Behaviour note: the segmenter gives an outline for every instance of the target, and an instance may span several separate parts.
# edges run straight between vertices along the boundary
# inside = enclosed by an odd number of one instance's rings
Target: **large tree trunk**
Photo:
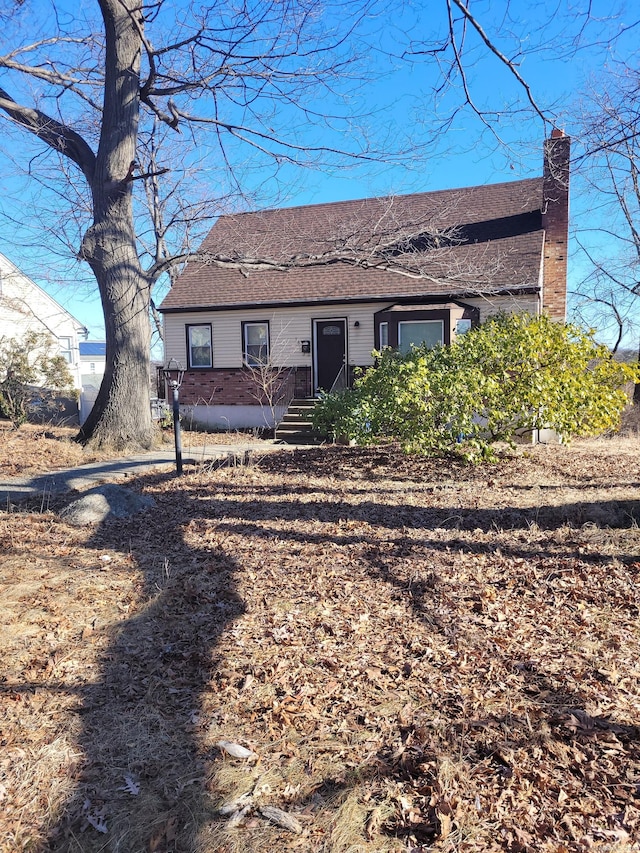
[[[94,408],[81,430],[80,439],[101,446],[134,446],[149,447],[154,441],[149,401],[150,331],[149,303],[150,291],[149,283],[139,263],[134,228],[131,184],[135,163],[140,103],[140,59],[143,21],[136,0],[99,0],[105,24],[106,42],[104,98],[101,134],[91,186],[95,221],[84,237],[81,253],[91,266],[99,287],[105,318],[107,368]]]
[[[98,446],[112,446],[118,449],[128,446],[150,447],[154,439],[149,400],[150,393],[150,348],[149,287],[138,261],[135,245],[128,244],[117,223],[112,223],[110,229],[101,228],[97,238],[95,228],[88,232],[83,243],[83,249],[97,279],[104,310],[106,338],[106,370],[94,407],[81,429],[81,439]]]

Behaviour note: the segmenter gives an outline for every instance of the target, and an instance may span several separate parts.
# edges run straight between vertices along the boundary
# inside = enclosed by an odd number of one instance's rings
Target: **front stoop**
[[[312,413],[317,401],[315,398],[305,398],[303,399],[294,399],[289,406],[281,422],[275,432],[275,440],[290,444],[319,444],[322,440],[313,432]]]

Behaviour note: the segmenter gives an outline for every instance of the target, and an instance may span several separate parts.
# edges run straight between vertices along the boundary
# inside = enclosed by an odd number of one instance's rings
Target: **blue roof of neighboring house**
[[[79,345],[80,356],[97,356],[106,357],[106,342],[80,342]]]

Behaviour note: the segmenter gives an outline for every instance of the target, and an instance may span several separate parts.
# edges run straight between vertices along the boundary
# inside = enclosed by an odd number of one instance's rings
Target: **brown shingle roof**
[[[537,178],[461,189],[297,207],[221,217],[208,235],[199,252],[201,259],[189,262],[160,307],[164,311],[378,299],[394,299],[510,291],[538,287],[543,237],[541,222],[542,178]]]

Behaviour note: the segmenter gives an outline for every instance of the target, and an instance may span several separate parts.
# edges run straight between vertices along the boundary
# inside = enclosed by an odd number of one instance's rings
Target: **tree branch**
[[[17,103],[4,89],[0,88],[0,108],[19,125],[43,141],[53,149],[66,156],[79,167],[89,182],[93,180],[96,158],[92,150],[82,136],[64,124],[54,119],[37,109],[29,108]]]
[[[488,36],[479,22],[470,12],[467,6],[463,0],[450,0],[461,12],[478,34],[488,48],[508,69],[525,91],[528,100],[537,115],[541,118],[544,123],[552,123],[539,106],[534,98],[530,87],[519,72],[512,61],[507,58],[494,44]]]
[[[434,255],[430,253],[426,256],[430,264],[428,269],[424,264],[426,258],[422,256],[412,263],[406,253],[396,257],[385,245],[357,253],[348,249],[337,249],[316,254],[311,253],[294,255],[283,260],[278,260],[265,257],[236,254],[218,254],[205,251],[187,252],[158,260],[145,272],[150,281],[154,281],[174,267],[190,261],[227,269],[235,269],[245,275],[261,271],[286,272],[293,269],[316,268],[341,264],[361,269],[375,269],[414,279],[422,279],[436,284],[463,282],[471,287],[477,277],[472,274],[476,268],[480,277],[476,282],[482,286],[484,295],[490,295],[487,286],[485,265],[481,262],[472,265],[460,264],[449,252],[449,247],[435,249],[439,254],[434,263]],[[436,275],[432,272],[433,266],[442,268],[442,275]],[[495,287],[497,293],[505,288]]]
[[[213,117],[197,116],[180,110],[174,105],[172,110],[176,123],[181,119],[189,123],[215,126],[218,132],[225,131],[235,138],[277,161],[295,164],[299,162],[292,155],[276,151],[257,141],[261,139],[275,147],[280,146],[284,149],[294,152],[302,152],[310,155],[326,153],[347,156],[353,160],[376,161],[380,158],[373,153],[361,152],[350,152],[327,146],[314,146],[297,144],[278,136],[273,131],[264,131],[246,126],[232,124]],[[163,116],[157,113],[159,118],[172,126],[176,126],[171,122],[167,122]]]

